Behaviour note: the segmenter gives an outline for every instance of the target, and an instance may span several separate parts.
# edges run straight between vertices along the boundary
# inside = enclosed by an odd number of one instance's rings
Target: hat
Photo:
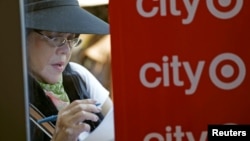
[[[25,9],[26,10],[25,17],[25,22],[26,28],[36,29],[43,30],[58,32],[76,33],[83,34],[109,34],[109,24],[108,24],[99,18],[88,12],[81,7],[79,5],[78,0],[26,0]]]

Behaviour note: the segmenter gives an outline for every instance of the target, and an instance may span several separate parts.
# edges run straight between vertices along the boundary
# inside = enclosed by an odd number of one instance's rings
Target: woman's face
[[[34,32],[36,31],[31,31],[28,36],[27,40],[28,50],[28,60],[29,70],[32,76],[39,81],[45,83],[53,84],[59,81],[66,66],[71,56],[71,48],[68,43],[65,44],[60,47],[56,47],[51,40],[46,37],[52,38],[55,37],[63,37],[66,39],[71,39],[75,37],[75,34],[65,33],[61,33],[44,31]]]

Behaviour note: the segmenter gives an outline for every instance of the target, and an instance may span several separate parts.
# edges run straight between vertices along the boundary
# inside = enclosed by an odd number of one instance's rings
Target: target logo
[[[191,24],[194,19],[196,15],[200,0],[185,0],[181,1],[173,0],[153,0],[153,4],[148,2],[151,2],[147,0],[136,0],[136,8],[139,15],[146,18],[151,18],[157,16],[165,17],[169,15],[176,16],[181,16],[182,18],[182,24]],[[206,0],[206,6],[208,10],[211,14],[219,19],[225,20],[226,19],[230,19],[236,16],[241,10],[243,6],[243,0]],[[179,3],[177,2],[183,2],[184,8],[185,9],[178,9],[177,3],[178,5]],[[187,11],[187,15],[183,14],[184,12],[182,11]],[[146,5],[148,6],[146,9]]]
[[[239,86],[243,81],[245,77],[246,73],[246,69],[244,63],[241,58],[234,54],[230,53],[223,53],[214,58],[210,65],[209,69],[209,73],[211,81],[219,88],[226,90],[230,90],[235,88]]]
[[[152,62],[148,62],[143,64],[139,72],[139,78],[142,85],[148,88],[156,88],[160,86],[167,87],[175,86],[178,87],[185,87],[185,95],[191,95],[195,93],[199,85],[201,77],[203,73],[204,67],[207,62],[203,60],[197,61],[196,68],[192,69],[190,61],[181,61],[178,55],[173,55],[171,60],[169,56],[162,56],[162,63]],[[223,53],[216,56],[209,64],[209,77],[212,83],[217,87],[224,90],[231,90],[236,88],[241,85],[245,78],[246,74],[246,69],[245,65],[243,61],[240,57],[235,54],[231,53]],[[188,79],[185,82],[180,76],[181,70],[184,70],[184,75],[186,75]],[[186,85],[188,82],[188,80],[191,85],[187,87]],[[157,72],[160,75],[152,75]]]
[[[209,10],[211,14],[220,19],[229,19],[235,16],[241,11],[243,4],[243,0],[218,0],[215,2],[216,0],[208,0],[206,1],[208,9]]]

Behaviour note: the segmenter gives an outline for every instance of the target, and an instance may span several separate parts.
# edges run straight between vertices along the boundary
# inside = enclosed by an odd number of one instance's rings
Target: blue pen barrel
[[[47,117],[37,121],[40,125],[42,123],[45,122],[52,122],[57,120],[57,115],[53,115],[48,117]]]

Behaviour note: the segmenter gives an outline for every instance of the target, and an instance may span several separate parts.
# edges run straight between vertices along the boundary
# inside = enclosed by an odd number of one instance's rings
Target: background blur
[[[71,61],[76,62],[86,67],[103,85],[103,86],[111,92],[112,91],[111,87],[110,56],[110,35],[103,35],[85,34],[81,34],[80,37],[82,40],[78,47],[73,49],[72,58],[71,56]],[[81,7],[100,18],[108,23],[109,23],[108,18],[108,1],[106,0],[79,0]]]

